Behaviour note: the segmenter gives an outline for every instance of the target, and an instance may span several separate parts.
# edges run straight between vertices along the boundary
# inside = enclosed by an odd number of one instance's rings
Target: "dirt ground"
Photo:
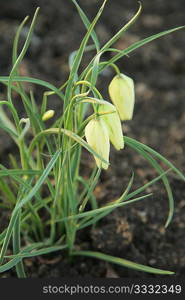
[[[185,171],[185,91],[184,87],[185,77],[185,29],[153,42],[137,50],[128,57],[121,59],[118,64],[122,72],[133,78],[136,86],[136,103],[133,121],[123,123],[124,134],[145,143],[161,153],[183,171]],[[164,229],[168,206],[166,193],[160,183],[146,192],[153,192],[153,196],[141,202],[116,210],[93,228],[83,230],[78,236],[77,244],[83,249],[89,249],[102,252],[152,266],[175,271],[177,276],[185,276],[185,184],[170,172],[169,177],[173,189],[175,201],[175,215],[168,229]],[[77,48],[85,30],[71,2],[63,0],[24,0],[24,6],[22,0],[0,0],[0,75],[6,75],[10,70],[12,39],[18,25],[27,13],[31,15],[37,6],[41,7],[40,15],[30,48],[21,68],[21,73],[49,81],[57,85],[67,78],[69,54]],[[73,277],[138,277],[142,278],[155,277],[155,275],[134,271],[93,259],[80,257],[68,262],[63,254],[56,254],[51,257],[45,256],[25,261],[29,277],[58,277],[67,275]],[[151,167],[132,150],[127,147],[122,151],[111,150],[111,166],[108,171],[102,173],[101,180],[95,191],[99,201],[112,200],[119,196],[126,186],[133,170],[135,174],[134,188],[152,179],[156,174]],[[121,49],[140,39],[169,28],[184,25],[185,5],[184,0],[173,1],[163,0],[157,0],[151,1],[143,0],[143,13],[134,25],[114,46]],[[136,0],[109,0],[102,17],[96,28],[102,43],[108,40],[133,14],[137,10],[138,4]],[[13,152],[12,143],[1,130],[0,149],[1,162],[6,161],[6,154]],[[79,2],[85,10],[90,18],[94,16],[101,1],[97,0],[81,0]],[[101,75],[98,86],[107,98],[107,86],[114,73],[109,70]],[[82,169],[91,165],[93,161],[88,154],[84,153]],[[60,112],[61,107],[57,97],[53,97],[50,106]],[[41,92],[38,88],[33,87],[39,103]],[[2,276],[15,276],[11,272]],[[0,93],[1,99],[4,91],[2,86]]]

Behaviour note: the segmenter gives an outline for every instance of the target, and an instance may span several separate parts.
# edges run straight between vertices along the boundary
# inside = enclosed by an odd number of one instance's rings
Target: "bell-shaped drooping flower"
[[[53,117],[55,113],[55,111],[53,110],[49,110],[45,112],[42,117],[42,121],[46,121]]]
[[[98,154],[105,160],[109,162],[110,143],[108,130],[106,126],[104,121],[100,118],[96,118],[98,119],[93,119],[86,125],[85,130],[85,135],[87,142],[92,148]],[[108,167],[108,163],[104,162],[96,156],[94,155],[95,160],[98,167],[101,168],[107,169]]]
[[[104,104],[99,106],[98,112],[102,114],[100,118],[102,118],[105,122],[108,129],[109,135],[110,140],[111,142],[117,150],[123,149],[124,147],[124,143],[122,129],[120,119],[117,110],[115,106],[109,103],[108,104]]]
[[[119,74],[114,77],[109,86],[109,94],[111,99],[113,103],[116,107],[119,114],[121,120],[131,120],[133,115],[134,106],[135,100],[134,83],[132,79],[129,77],[123,74]]]

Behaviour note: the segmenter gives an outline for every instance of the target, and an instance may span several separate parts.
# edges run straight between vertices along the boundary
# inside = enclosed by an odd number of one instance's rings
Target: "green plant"
[[[130,204],[150,196],[141,194],[148,187],[162,179],[167,192],[169,201],[169,211],[166,223],[166,228],[172,219],[174,207],[173,194],[166,174],[172,169],[184,181],[185,177],[174,165],[161,155],[149,147],[129,137],[122,137],[119,115],[123,119],[131,119],[134,105],[133,91],[134,87],[130,79],[124,77],[115,64],[117,60],[151,41],[185,27],[183,26],[158,33],[133,44],[126,49],[120,51],[111,47],[135,21],[141,12],[141,5],[133,18],[102,47],[94,30],[96,24],[102,13],[106,0],[91,23],[76,1],[72,0],[87,30],[78,50],[72,53],[69,60],[70,72],[68,80],[58,88],[51,84],[39,79],[19,76],[19,67],[28,49],[39,10],[37,9],[31,23],[29,31],[21,52],[18,55],[18,49],[20,34],[29,17],[26,17],[18,29],[13,43],[12,68],[9,76],[0,77],[0,82],[7,86],[7,100],[0,100],[0,127],[10,135],[19,150],[19,157],[10,156],[10,169],[0,164],[0,187],[3,198],[1,206],[9,210],[11,214],[9,225],[0,235],[1,252],[0,257],[0,273],[15,267],[18,277],[25,277],[24,258],[47,254],[57,251],[65,250],[71,256],[84,255],[106,260],[127,267],[147,272],[159,274],[172,274],[173,272],[153,268],[97,252],[76,250],[75,239],[77,231],[97,223],[102,218],[118,207]],[[118,150],[124,147],[123,142],[143,156],[156,171],[158,176],[143,186],[131,192],[133,180],[133,175],[121,197],[100,208],[93,193],[101,173],[101,167],[107,169],[109,164],[109,138]],[[129,90],[122,114],[120,106],[120,98],[116,107],[105,100],[96,87],[96,83],[101,72],[110,66],[115,70],[119,80],[121,75],[127,81],[119,84],[118,88],[125,89],[129,79]],[[80,173],[80,167],[82,148],[86,149],[95,157],[98,167],[95,166],[89,179],[84,179]],[[57,95],[63,109],[61,116],[48,128],[46,121],[53,116],[54,112],[47,109],[49,97],[53,94]],[[28,82],[47,88],[42,97],[41,109],[37,106],[33,92],[27,93],[24,89],[22,82]],[[14,105],[13,90],[17,93],[22,101],[27,118],[21,119]],[[80,73],[79,68],[85,52],[95,50],[96,54],[83,71]],[[106,52],[111,52],[115,54],[110,60],[101,62],[101,56]],[[109,85],[110,95],[115,105],[117,100],[113,98],[117,91],[117,87]],[[91,136],[94,128],[98,128],[104,144],[96,137]],[[3,110],[2,106],[7,106],[13,116],[10,120]],[[90,104],[94,110],[93,114],[86,117]],[[159,161],[168,167],[167,172],[162,168]],[[12,245],[12,254],[7,253],[7,248]],[[114,136],[115,131],[119,132],[119,138]],[[87,45],[91,38],[94,45]],[[91,209],[87,210],[87,203],[90,204]],[[84,138],[85,134],[88,144]],[[78,186],[82,186],[81,191]]]

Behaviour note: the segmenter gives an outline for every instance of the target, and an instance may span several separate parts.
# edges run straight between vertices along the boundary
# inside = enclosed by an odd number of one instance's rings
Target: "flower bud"
[[[134,84],[133,80],[129,77],[123,74],[119,74],[114,77],[109,86],[109,94],[112,101],[116,107],[118,111],[121,120],[130,120],[132,119],[134,106],[135,101]]]
[[[122,129],[120,119],[116,109],[115,106],[109,103],[109,104],[100,105],[99,108],[98,112],[100,113],[107,112],[107,113],[102,115],[101,117],[105,122],[108,129],[109,135],[110,140],[111,142],[117,150],[123,149],[124,147],[124,143]],[[113,113],[108,114],[109,111]]]
[[[45,112],[42,117],[42,121],[46,121],[54,116],[55,112],[54,110],[49,110]]]
[[[104,159],[108,162],[109,162],[109,156],[110,148],[109,135],[108,130],[104,122],[104,121],[99,118],[97,119],[93,119],[86,125],[85,130],[85,135],[87,142],[92,148],[98,154]],[[108,163],[103,162],[103,161],[94,155],[95,160],[98,167],[101,168],[107,169],[108,167]]]

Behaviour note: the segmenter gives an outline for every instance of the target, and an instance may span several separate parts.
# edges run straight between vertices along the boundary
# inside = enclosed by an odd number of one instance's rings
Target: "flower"
[[[85,135],[87,142],[92,148],[98,154],[105,160],[108,162],[106,163],[94,155],[95,160],[98,167],[100,168],[107,169],[108,167],[109,158],[110,146],[109,135],[108,130],[103,119],[99,118],[95,118],[97,119],[93,119],[86,125],[85,130]]]
[[[55,112],[54,110],[49,110],[45,112],[42,117],[42,121],[46,121],[54,116]]]
[[[119,74],[114,77],[109,86],[109,94],[112,101],[116,107],[119,114],[121,120],[130,120],[132,119],[134,106],[135,101],[134,84],[133,80],[129,77],[123,74]]]
[[[104,113],[105,111],[105,114],[102,114],[101,117],[104,121],[108,129],[109,135],[109,137],[111,142],[117,150],[123,149],[124,147],[124,143],[122,129],[120,119],[117,110],[115,106],[109,103],[108,104],[104,104],[99,106],[98,112],[100,113]]]

